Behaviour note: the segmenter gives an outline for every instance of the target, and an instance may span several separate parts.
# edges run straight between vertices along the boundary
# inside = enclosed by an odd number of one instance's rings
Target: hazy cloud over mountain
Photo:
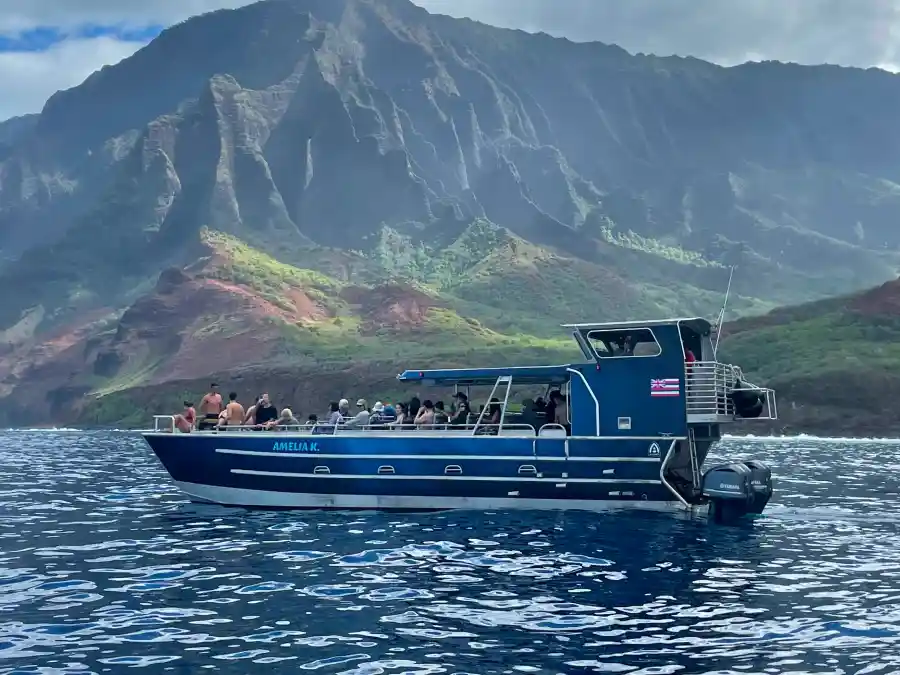
[[[618,44],[629,50],[662,54],[691,55],[725,64],[761,59],[863,66],[892,66],[899,61],[898,46],[900,39],[900,1],[890,0],[416,0],[428,9],[457,16],[468,16],[488,23],[562,35],[578,41],[596,40]]]
[[[748,60],[771,59],[809,63],[833,63],[896,69],[900,62],[900,0],[414,0],[429,10],[530,31],[542,31],[579,41],[596,40],[618,44],[633,52],[690,55],[728,65]],[[147,0],[141,3],[112,0],[5,0],[0,5],[0,118],[38,110],[52,91],[78,84],[92,70],[125,57],[143,45],[153,31],[207,10],[249,4],[244,0]]]

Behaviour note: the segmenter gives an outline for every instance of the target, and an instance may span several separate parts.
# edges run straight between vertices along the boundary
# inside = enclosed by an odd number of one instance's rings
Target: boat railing
[[[336,435],[361,432],[377,434],[413,433],[417,435],[444,435],[451,433],[464,435],[519,436],[537,436],[538,432],[533,425],[525,424],[468,424],[462,425],[436,424],[425,426],[391,423],[368,425],[331,424],[319,422],[296,425],[277,425],[271,428],[264,428],[257,425],[230,425],[201,430],[193,429],[191,433],[210,434],[243,432],[274,433],[291,432],[318,435]],[[154,432],[172,433],[176,431],[174,415],[154,415]],[[548,431],[555,431],[557,426],[565,433],[564,428],[554,424],[546,424],[541,429],[541,433]]]
[[[721,422],[721,418],[734,418],[738,416],[733,395],[736,392],[753,392],[760,395],[763,402],[763,411],[754,419],[769,420],[777,419],[777,404],[774,390],[752,384],[745,379],[741,369],[735,365],[711,361],[697,361],[686,365],[686,405],[689,418]]]
[[[175,429],[175,415],[154,415],[154,432],[170,432],[174,433]]]

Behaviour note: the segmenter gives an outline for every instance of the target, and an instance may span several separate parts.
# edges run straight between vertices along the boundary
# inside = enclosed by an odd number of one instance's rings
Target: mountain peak
[[[882,283],[900,270],[900,234],[895,223],[900,200],[900,131],[891,113],[900,103],[899,79],[863,71],[764,64],[725,69],[693,59],[632,56],[617,47],[583,44],[430,14],[407,0],[269,0],[237,9],[213,12],[171,27],[131,57],[50,98],[39,118],[0,127],[12,141],[0,145],[0,282],[18,291],[0,302],[0,341],[17,356],[79,343],[83,352],[71,362],[85,366],[83,334],[104,344],[109,336],[93,324],[128,314],[123,335],[147,332],[156,307],[180,341],[128,342],[95,376],[118,385],[130,350],[148,350],[146,363],[183,364],[180,349],[226,331],[267,335],[267,358],[344,358],[383,330],[420,335],[429,348],[468,339],[481,347],[543,345],[556,321],[649,315],[715,313],[732,264],[738,266],[731,294],[739,311],[758,311]],[[372,312],[346,310],[348,291],[374,304]],[[246,317],[197,312],[197,298]]]

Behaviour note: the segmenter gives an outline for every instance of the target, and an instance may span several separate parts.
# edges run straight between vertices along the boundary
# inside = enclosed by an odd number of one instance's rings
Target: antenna
[[[735,266],[731,265],[729,277],[723,304],[717,319],[716,326],[716,335],[715,342],[713,346],[713,356],[715,361],[721,333],[721,330],[725,315],[733,277]]]

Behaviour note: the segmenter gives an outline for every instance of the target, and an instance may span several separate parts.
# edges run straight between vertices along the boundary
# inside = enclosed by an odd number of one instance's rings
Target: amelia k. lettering
[[[319,452],[318,442],[296,441],[291,441],[289,442],[275,442],[273,445],[273,451],[290,452],[305,452],[314,453]]]

